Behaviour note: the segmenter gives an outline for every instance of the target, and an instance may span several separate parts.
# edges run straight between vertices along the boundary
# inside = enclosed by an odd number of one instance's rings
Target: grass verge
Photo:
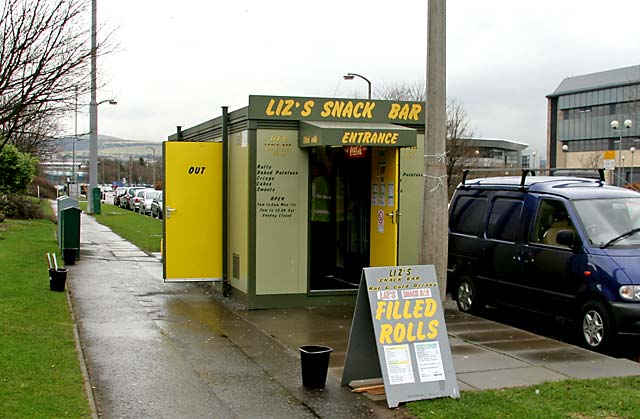
[[[78,362],[73,335],[73,325],[65,293],[49,291],[48,270],[45,253],[57,251],[55,224],[46,220],[7,220],[0,224],[0,302],[0,390],[0,417],[5,418],[90,418],[91,416],[83,387],[83,381]]]
[[[408,408],[417,418],[507,418],[530,419],[572,418],[576,419],[599,418],[640,418],[640,399],[637,395],[640,384],[640,377],[627,377],[590,380],[571,380],[547,383],[536,386],[476,392],[463,392],[460,399],[456,400],[448,398],[408,403]]]
[[[150,252],[159,252],[162,235],[162,221],[108,204],[101,203],[101,214],[94,214],[95,219],[100,223],[108,227],[114,232],[143,250]],[[86,212],[87,202],[79,202],[80,208]]]

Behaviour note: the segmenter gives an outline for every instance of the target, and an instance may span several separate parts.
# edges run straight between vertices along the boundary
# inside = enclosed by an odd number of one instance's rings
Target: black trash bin
[[[304,387],[317,389],[325,387],[327,373],[329,364],[330,356],[333,351],[332,347],[317,345],[307,345],[299,347],[299,349],[301,356],[301,364],[302,382]]]
[[[55,291],[62,292],[65,290],[65,286],[68,270],[63,268],[53,269],[49,269],[50,289],[51,291]]]

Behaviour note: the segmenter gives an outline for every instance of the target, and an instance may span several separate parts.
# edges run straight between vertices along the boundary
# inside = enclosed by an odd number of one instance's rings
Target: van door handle
[[[170,218],[171,214],[171,212],[175,212],[177,210],[174,208],[167,207],[166,210],[166,218]]]
[[[513,260],[524,263],[532,263],[535,261],[533,257],[529,257],[526,255],[516,255],[518,256],[513,256]]]

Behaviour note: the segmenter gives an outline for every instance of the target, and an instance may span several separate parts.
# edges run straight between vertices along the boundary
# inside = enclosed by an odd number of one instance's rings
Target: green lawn
[[[409,403],[408,407],[413,414],[420,418],[510,418],[527,419],[560,418],[577,419],[600,418],[640,418],[640,398],[638,394],[640,386],[640,377],[590,380],[571,380],[544,384],[536,386],[490,391],[474,392],[463,392],[460,399],[456,400],[450,398]]]
[[[8,419],[43,418],[91,418],[84,390],[73,337],[73,324],[65,293],[49,291],[48,270],[45,253],[57,251],[55,232],[56,226],[51,221],[43,220],[18,221],[7,220],[0,224],[0,302],[0,417]]]
[[[159,252],[162,235],[162,220],[158,220],[148,216],[143,215],[108,204],[101,203],[101,214],[94,216],[98,222],[108,227],[117,234],[144,250],[151,252]],[[79,202],[80,209],[86,211],[87,202]]]

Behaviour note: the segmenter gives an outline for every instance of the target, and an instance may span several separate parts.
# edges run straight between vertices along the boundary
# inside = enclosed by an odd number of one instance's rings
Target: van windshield
[[[611,247],[630,246],[640,246],[640,231],[632,232],[640,227],[640,196],[636,198],[625,198],[581,200],[572,201],[588,237],[592,245],[601,247],[606,245]],[[615,238],[633,232],[633,233],[612,242]]]

